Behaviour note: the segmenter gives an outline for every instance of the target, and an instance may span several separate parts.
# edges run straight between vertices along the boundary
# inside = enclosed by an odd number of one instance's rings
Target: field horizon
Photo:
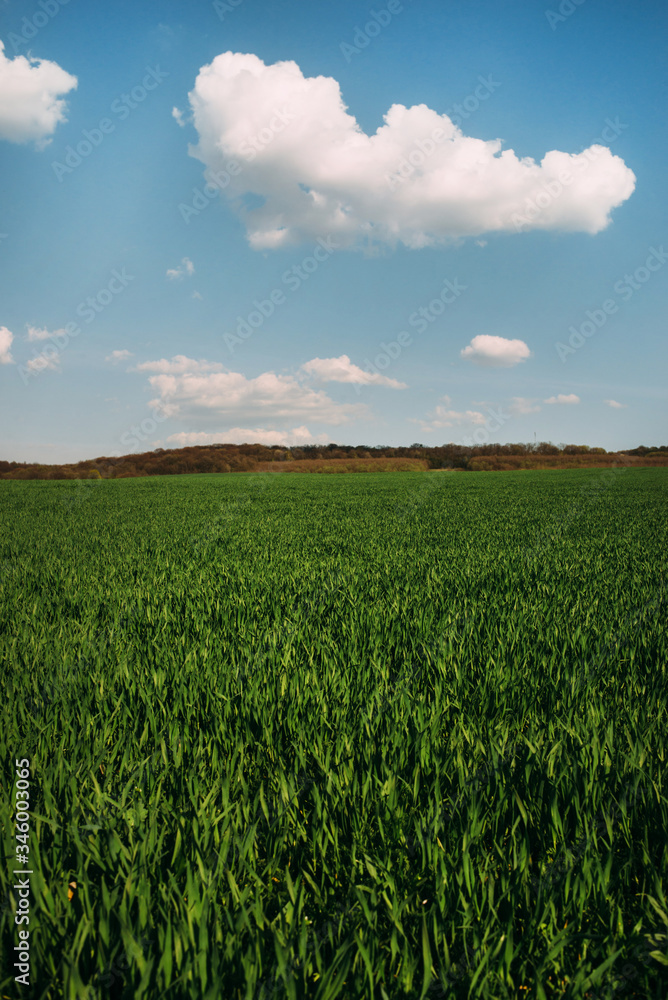
[[[408,447],[330,445],[308,445],[297,447],[267,446],[259,443],[239,445],[221,443],[170,449],[158,448],[151,451],[81,461],[77,463],[49,465],[0,461],[0,479],[50,479],[125,478],[173,474],[259,472],[314,472],[318,473],[412,471],[451,469],[461,471],[503,471],[535,469],[631,467],[668,467],[668,446],[640,447],[625,451],[607,452],[602,448],[583,445],[554,445],[548,442],[529,444],[495,444],[426,446],[418,443]]]

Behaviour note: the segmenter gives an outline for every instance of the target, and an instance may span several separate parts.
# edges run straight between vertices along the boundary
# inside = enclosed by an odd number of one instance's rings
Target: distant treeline
[[[197,473],[221,473],[263,471],[359,471],[403,469],[448,469],[473,471],[538,468],[596,467],[620,464],[633,465],[668,465],[668,446],[640,447],[625,451],[611,453],[584,445],[567,445],[560,448],[550,443],[543,442],[536,444],[488,444],[470,447],[453,444],[427,446],[417,443],[407,447],[326,445],[305,445],[297,447],[266,446],[259,444],[216,444],[169,449],[160,448],[147,452],[116,457],[102,457],[73,464],[51,465],[0,461],[0,479],[50,479],[119,478]]]

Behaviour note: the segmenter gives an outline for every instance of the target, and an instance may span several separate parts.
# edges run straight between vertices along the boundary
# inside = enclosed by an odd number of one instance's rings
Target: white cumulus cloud
[[[67,103],[61,96],[77,87],[77,78],[64,70],[55,62],[30,58],[20,55],[11,60],[4,54],[4,44],[0,40],[0,138],[16,143],[36,142],[38,148],[45,148],[57,125],[66,120]]]
[[[523,397],[513,397],[509,409],[510,413],[515,416],[526,415],[539,412],[541,408],[534,399]]]
[[[486,367],[511,367],[525,360],[531,356],[531,351],[524,341],[517,339],[507,339],[502,337],[490,335],[479,335],[474,337],[469,345],[460,352],[460,356],[464,359]]]
[[[214,433],[206,432],[179,432],[168,437],[167,441],[181,446],[210,444],[215,443],[280,445],[286,446],[328,442],[329,438],[327,434],[321,434],[314,437],[306,426],[302,425],[286,431],[278,431],[261,428],[251,429],[236,427]]]
[[[550,397],[543,401],[547,404],[570,405],[580,404],[580,398],[575,394],[558,394],[558,395]]]
[[[464,135],[449,117],[424,105],[391,105],[375,134],[366,134],[345,105],[338,81],[331,77],[305,77],[294,60],[267,65],[258,56],[227,51],[201,68],[189,98],[199,142],[189,150],[215,178],[234,160],[239,168],[225,178],[224,194],[241,213],[251,246],[257,249],[280,247],[328,234],[345,246],[401,243],[413,248],[494,232],[518,232],[518,216],[524,228],[598,232],[609,224],[611,211],[631,196],[636,178],[621,158],[599,144],[577,154],[548,150],[540,163],[502,147],[500,139],[483,140]],[[251,194],[256,205],[249,206],[244,196]],[[569,183],[558,180],[568,172]]]
[[[134,369],[139,372],[151,372],[148,383],[159,395],[149,403],[153,407],[158,407],[167,415],[195,419],[219,420],[220,416],[233,414],[246,420],[309,418],[313,421],[337,425],[367,414],[367,408],[360,404],[341,404],[334,401],[323,391],[317,391],[303,384],[293,375],[278,375],[270,371],[250,379],[237,372],[225,371],[221,364],[189,359],[183,356],[177,356],[170,360],[165,359],[142,363]]]
[[[45,328],[38,328],[27,325],[27,338],[28,342],[41,341],[61,336],[68,336],[66,328],[60,328],[52,332]]]
[[[0,364],[10,364],[14,362],[11,352],[11,347],[14,337],[13,333],[5,326],[0,327]]]
[[[464,425],[480,426],[485,424],[488,418],[482,412],[469,410],[459,411],[452,409],[452,399],[447,395],[442,398],[442,405],[438,404],[425,420],[415,419],[411,421],[419,423],[422,431],[431,432],[443,428],[449,428]]]
[[[105,357],[105,361],[113,363],[117,363],[125,361],[134,356],[133,353],[126,349],[112,351],[111,354]]]
[[[163,359],[139,363],[134,370],[138,372],[148,372],[173,375],[198,374],[210,372],[224,372],[224,367],[221,363],[190,359],[183,355],[176,355],[171,360]]]
[[[616,409],[627,408],[628,404],[624,404],[612,399],[608,399],[603,401],[610,407]]]
[[[178,280],[186,276],[192,276],[195,272],[195,268],[192,262],[188,257],[184,257],[176,268],[166,270],[166,277],[171,280]]]
[[[33,358],[27,361],[26,368],[30,371],[41,372],[39,371],[49,370],[60,371],[60,356],[56,351],[53,354],[40,353]]]
[[[303,364],[301,370],[307,374],[315,376],[321,382],[335,381],[339,382],[372,385],[380,385],[395,389],[402,389],[407,388],[406,384],[374,372],[367,372],[351,362],[350,357],[344,354],[337,358],[315,358]]]

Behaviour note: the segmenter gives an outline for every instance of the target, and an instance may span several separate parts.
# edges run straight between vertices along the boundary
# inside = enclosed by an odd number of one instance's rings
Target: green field
[[[668,469],[616,469],[513,473],[393,473],[349,476],[208,475],[83,482],[0,482],[0,658],[3,678],[1,926],[3,962],[0,996],[240,1000],[483,997],[668,997],[667,621]],[[30,760],[30,989],[14,983],[15,892],[14,760]]]

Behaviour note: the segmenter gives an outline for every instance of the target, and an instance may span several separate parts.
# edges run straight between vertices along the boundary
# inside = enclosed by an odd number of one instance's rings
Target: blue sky
[[[3,459],[54,462],[213,441],[326,442],[399,445],[543,440],[616,448],[666,442],[667,411],[665,311],[668,253],[665,200],[665,7],[657,1],[563,0],[559,3],[417,2],[310,4],[256,0],[98,4],[6,2],[0,13],[0,148],[3,182],[0,198],[0,411]]]

